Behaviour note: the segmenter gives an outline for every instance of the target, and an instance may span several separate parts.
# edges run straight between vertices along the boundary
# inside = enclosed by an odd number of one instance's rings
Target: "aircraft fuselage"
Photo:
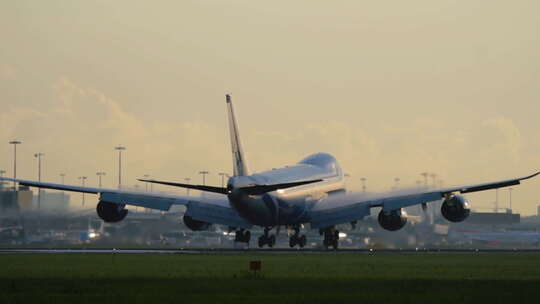
[[[295,165],[245,176],[231,177],[228,182],[228,187],[234,189],[253,184],[271,184],[279,182],[292,182],[300,180],[312,180],[319,179],[323,181],[291,188],[278,190],[260,195],[248,195],[239,190],[233,190],[228,196],[230,205],[244,218],[254,225],[269,227],[281,225],[294,225],[309,222],[309,211],[317,201],[335,193],[341,193],[345,191],[344,175],[336,159],[328,153],[317,153],[307,157]]]

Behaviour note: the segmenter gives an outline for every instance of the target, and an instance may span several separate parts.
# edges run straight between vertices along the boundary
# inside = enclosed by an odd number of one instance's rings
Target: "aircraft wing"
[[[112,203],[135,206],[164,211],[168,211],[172,205],[186,205],[186,215],[192,216],[196,220],[233,227],[248,228],[252,227],[246,220],[239,216],[235,210],[230,207],[227,197],[224,195],[200,196],[184,196],[172,194],[132,191],[103,188],[88,187],[33,181],[20,179],[4,178],[0,178],[0,181],[16,182],[23,186],[74,192],[95,194],[99,195],[99,200],[106,201]]]
[[[540,174],[538,171],[537,173],[524,177],[485,183],[459,186],[437,189],[425,187],[424,188],[406,189],[402,190],[376,194],[362,193],[342,194],[332,195],[322,199],[317,202],[310,211],[310,221],[312,228],[319,228],[346,223],[361,219],[366,216],[370,215],[371,208],[376,207],[381,207],[385,210],[393,210],[410,206],[441,200],[446,194],[455,193],[467,193],[487,190],[520,184],[522,180],[530,179]]]

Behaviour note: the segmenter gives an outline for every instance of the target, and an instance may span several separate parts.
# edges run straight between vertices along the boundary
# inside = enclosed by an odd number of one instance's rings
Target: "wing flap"
[[[173,204],[187,204],[188,201],[180,198],[156,196],[140,194],[124,193],[105,192],[100,195],[100,200],[120,204],[124,204],[153,209],[164,211],[168,211]]]
[[[356,220],[360,220],[366,216],[370,216],[370,206],[367,202],[362,204],[356,204],[330,209],[317,210],[310,213],[310,224],[312,229],[322,228],[344,223],[351,222]]]
[[[252,225],[244,219],[238,215],[238,213],[232,208],[223,206],[196,201],[190,201],[187,206],[186,215],[190,216],[197,220],[215,224],[225,225],[231,227],[236,227],[241,228],[248,229],[252,227]]]

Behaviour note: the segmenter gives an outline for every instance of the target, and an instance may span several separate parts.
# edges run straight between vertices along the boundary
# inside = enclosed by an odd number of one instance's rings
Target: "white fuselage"
[[[344,175],[335,158],[327,153],[318,153],[307,157],[295,165],[285,167],[245,176],[231,177],[228,182],[229,188],[239,188],[251,185],[275,184],[309,180],[322,180],[322,181],[286,189],[282,189],[260,195],[248,195],[239,191],[233,191],[228,196],[230,204],[239,214],[251,223],[255,225],[271,227],[279,225],[292,225],[309,222],[309,211],[317,201],[335,193],[343,193],[345,190]]]

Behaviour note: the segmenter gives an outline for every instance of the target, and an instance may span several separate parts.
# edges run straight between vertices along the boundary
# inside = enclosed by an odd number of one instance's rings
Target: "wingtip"
[[[531,175],[527,176],[524,178],[522,179],[529,179],[537,176],[540,175],[540,171],[537,172]]]

